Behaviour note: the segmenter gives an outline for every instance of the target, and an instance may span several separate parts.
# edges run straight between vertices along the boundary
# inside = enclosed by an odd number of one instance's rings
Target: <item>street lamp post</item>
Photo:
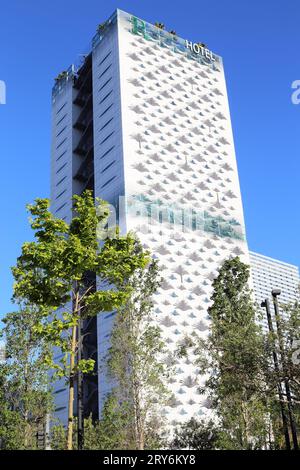
[[[275,371],[277,378],[277,387],[280,406],[282,420],[284,436],[285,436],[286,450],[291,450],[291,446],[287,420],[284,399],[282,391],[282,387],[280,381],[280,372],[278,359],[276,350],[272,345],[272,353]],[[274,332],[269,301],[270,300],[266,299],[261,303],[261,307],[264,307],[266,310],[269,331],[273,338]]]
[[[290,423],[291,427],[294,450],[299,450],[296,427],[294,418],[292,400],[289,382],[286,371],[286,365],[285,350],[283,340],[283,336],[281,328],[281,322],[278,301],[277,297],[282,293],[279,289],[273,289],[272,292],[273,301],[275,314],[275,318],[277,330],[278,342],[280,351],[282,366],[284,377],[284,382],[286,394]]]

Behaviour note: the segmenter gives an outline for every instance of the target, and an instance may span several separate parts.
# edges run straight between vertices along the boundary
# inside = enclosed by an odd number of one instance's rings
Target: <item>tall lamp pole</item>
[[[273,289],[272,292],[273,301],[275,314],[275,318],[277,330],[278,342],[280,351],[282,366],[284,377],[284,382],[286,394],[290,423],[291,427],[294,450],[299,450],[297,435],[297,431],[294,418],[291,392],[289,382],[286,371],[286,361],[282,330],[281,329],[281,322],[279,310],[278,300],[277,298],[281,293],[280,289]]]
[[[280,381],[280,372],[278,359],[276,349],[272,345],[272,353],[275,371],[277,378],[277,388],[280,406],[282,420],[284,436],[285,438],[286,450],[291,450],[291,446],[287,420],[284,399],[282,391],[282,387]],[[264,307],[266,310],[268,325],[269,331],[273,338],[274,332],[269,301],[270,300],[266,299],[261,303],[261,307]]]

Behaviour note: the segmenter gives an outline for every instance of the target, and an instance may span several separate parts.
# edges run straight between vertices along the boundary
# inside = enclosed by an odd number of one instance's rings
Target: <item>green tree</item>
[[[78,347],[77,342],[78,326],[81,320],[121,306],[131,293],[131,286],[125,282],[137,268],[146,265],[148,261],[148,254],[136,250],[137,241],[132,234],[122,237],[116,232],[116,236],[103,240],[103,234],[109,215],[108,205],[98,198],[95,203],[91,191],[85,191],[82,196],[74,196],[73,217],[69,224],[53,215],[49,209],[49,201],[45,199],[36,199],[35,204],[27,206],[31,216],[31,227],[35,232],[35,241],[23,243],[22,253],[13,269],[13,274],[15,279],[14,298],[37,306],[40,316],[36,322],[35,331],[51,345],[59,348],[64,355],[60,363],[54,362],[52,354],[48,354],[47,365],[56,371],[56,375],[68,377],[69,383],[68,424],[67,449],[72,449],[74,394],[74,382],[77,373],[91,373],[94,368],[94,361],[90,359],[77,360]],[[95,283],[87,283],[87,273],[93,273],[99,281],[100,289],[95,290]]]
[[[267,401],[264,396],[266,388],[264,379],[265,362],[263,338],[261,331],[255,320],[255,311],[248,285],[249,275],[249,267],[243,263],[237,257],[225,261],[213,283],[212,305],[209,309],[209,315],[211,319],[211,331],[207,340],[200,341],[199,353],[201,370],[210,374],[204,389],[210,394],[210,399],[220,421],[221,432],[219,440],[221,448],[238,449],[248,449],[261,448],[266,445],[268,416]]]
[[[65,427],[61,424],[56,424],[51,427],[50,440],[50,444],[51,450],[65,450],[66,446],[66,431]],[[76,430],[74,425],[73,427],[73,440],[75,440],[75,434]],[[75,426],[75,418],[74,420],[74,424]]]
[[[51,408],[51,398],[48,386],[47,368],[45,365],[44,360],[48,353],[48,348],[46,343],[38,337],[34,330],[39,313],[33,307],[28,307],[8,314],[3,319],[4,327],[1,332],[1,336],[5,338],[6,348],[6,361],[0,365],[2,380],[2,395],[6,405],[6,417],[1,420],[2,426],[7,427],[8,435],[19,435],[19,447],[27,449],[36,447],[36,432],[45,425],[46,418]],[[12,418],[10,422],[8,416]],[[16,426],[15,432],[12,430]]]
[[[202,420],[196,420],[195,418],[191,418],[188,422],[182,424],[176,428],[175,432],[175,436],[171,444],[171,448],[176,449],[210,450],[216,449],[217,443],[219,436],[219,430],[215,423],[211,420],[206,421]]]
[[[271,359],[273,351],[276,352],[279,363],[279,374],[274,368],[273,360],[269,361],[265,374],[269,390],[274,392],[272,397],[270,393],[273,405],[272,414],[273,433],[275,439],[275,446],[281,448],[285,447],[282,436],[283,433],[281,420],[279,418],[280,413],[279,402],[279,398],[276,392],[278,383],[281,383],[282,394],[283,398],[283,406],[285,410],[286,416],[293,418],[299,442],[300,420],[300,370],[299,366],[300,360],[300,305],[298,301],[288,304],[282,304],[280,307],[280,314],[276,321],[272,318],[274,333],[265,335],[266,349]],[[287,412],[287,397],[285,383],[287,381],[291,394],[291,404],[290,413]],[[277,325],[279,321],[280,335],[280,339]],[[282,350],[284,353],[284,366],[282,359]]]
[[[102,409],[101,420],[93,423],[91,419],[86,420],[85,431],[85,449],[94,450],[122,450],[131,448],[132,440],[128,440],[128,433],[127,435],[128,423],[130,420],[130,415],[125,406],[121,406],[115,394],[111,393],[107,398]]]
[[[24,449],[24,423],[19,412],[14,410],[8,400],[10,390],[8,382],[8,368],[3,362],[0,366],[0,449],[7,450]]]
[[[159,430],[163,430],[163,421],[160,416],[161,408],[168,399],[169,394],[164,384],[167,371],[164,361],[165,346],[159,327],[154,324],[153,296],[160,284],[159,268],[156,261],[152,260],[147,266],[136,270],[126,281],[132,292],[130,297],[122,307],[118,309],[111,337],[111,345],[108,363],[109,373],[111,377],[117,384],[114,390],[114,394],[119,404],[120,412],[125,408],[128,419],[124,444],[127,448],[144,449],[158,446],[160,441]],[[142,245],[138,246],[138,252],[143,253]]]
[[[300,392],[300,315],[300,305],[299,301],[297,301],[288,305],[282,305],[281,308],[281,328],[283,336],[284,347],[286,360],[286,375],[288,379],[294,401],[295,410],[299,418]]]
[[[128,442],[127,428],[130,417],[125,407],[121,407],[116,396],[112,393],[107,397],[102,410],[101,420],[93,420],[91,416],[85,419],[84,426],[85,433],[84,446],[84,450],[122,450],[132,448],[132,442]],[[65,446],[66,430],[61,423],[51,428],[51,448],[54,450],[64,450]],[[77,421],[75,418],[73,432],[73,441],[76,442]]]

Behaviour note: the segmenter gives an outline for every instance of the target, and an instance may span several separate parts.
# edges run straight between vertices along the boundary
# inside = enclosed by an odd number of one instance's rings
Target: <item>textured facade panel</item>
[[[209,331],[208,308],[212,291],[212,282],[221,263],[230,256],[241,256],[242,260],[249,264],[242,205],[227,94],[222,59],[206,49],[163,31],[118,9],[93,38],[91,61],[92,75],[93,128],[93,170],[95,196],[107,200],[117,208],[122,207],[124,211],[119,221],[122,231],[134,230],[160,263],[164,280],[154,299],[155,322],[159,324],[168,347],[171,361],[182,342],[194,333],[204,337]],[[163,411],[170,424],[208,414],[210,407],[209,398],[199,394],[198,387],[205,382],[195,365],[195,357],[191,356],[177,360],[176,370],[169,384],[175,398],[172,404]],[[98,316],[97,332],[99,373],[99,412],[111,385],[102,366],[107,354],[114,312]],[[66,130],[73,135],[73,154],[70,146],[68,160],[74,166],[79,157],[74,148],[78,147],[82,138],[69,124],[80,123],[79,112],[75,104],[71,111],[78,114],[70,120]],[[83,187],[71,177],[84,172],[73,169],[68,171],[68,204],[72,195]],[[66,82],[62,88],[56,87],[56,101],[61,100],[64,93],[70,93],[69,102],[81,102],[76,93]],[[56,195],[57,175],[52,173],[52,195]]]
[[[155,297],[155,311],[156,321],[161,327],[171,356],[175,356],[177,350],[183,340],[195,332],[199,335],[206,335],[209,328],[207,313],[211,291],[211,283],[222,261],[230,256],[239,255],[249,263],[237,169],[223,66],[220,58],[207,65],[191,57],[188,50],[177,51],[174,44],[167,45],[160,37],[150,38],[148,34],[151,30],[160,35],[166,34],[147,24],[145,34],[144,23],[123,12],[118,13],[118,35],[124,178],[126,205],[126,228],[137,232],[142,241],[159,260],[163,271],[164,283]],[[203,384],[204,378],[199,376],[194,356],[177,361],[176,373],[168,384],[176,399],[174,404],[163,411],[170,423],[209,413],[209,402],[197,392],[199,385]],[[137,20],[139,28],[135,28]]]

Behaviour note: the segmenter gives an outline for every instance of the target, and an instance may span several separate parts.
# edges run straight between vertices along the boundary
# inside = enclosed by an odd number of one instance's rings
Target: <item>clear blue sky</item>
[[[0,316],[9,309],[12,283],[10,268],[19,253],[22,242],[32,237],[27,225],[25,205],[36,197],[49,196],[50,158],[50,109],[52,80],[59,72],[78,59],[78,55],[86,50],[98,24],[106,19],[117,7],[152,22],[163,22],[169,30],[174,28],[181,37],[206,43],[213,51],[223,56],[225,66],[245,214],[248,240],[251,249],[299,265],[300,220],[299,215],[300,186],[299,141],[300,105],[296,106],[291,103],[291,83],[300,77],[299,30],[300,4],[299,0],[232,0],[140,1],[50,0],[1,0],[0,52],[0,80],[5,80],[7,87],[7,105],[0,106],[1,210]]]

